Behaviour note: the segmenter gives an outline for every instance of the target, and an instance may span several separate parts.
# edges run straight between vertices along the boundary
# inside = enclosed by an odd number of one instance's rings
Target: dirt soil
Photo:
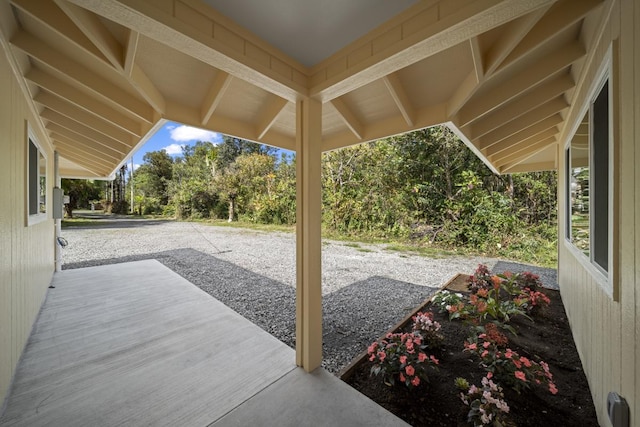
[[[546,387],[534,387],[519,394],[504,386],[505,400],[511,409],[507,419],[511,425],[524,426],[575,426],[586,427],[598,425],[589,387],[576,350],[559,292],[546,289],[545,293],[551,300],[550,306],[532,322],[524,317],[512,319],[512,324],[518,332],[518,336],[508,335],[511,348],[521,355],[548,362],[559,392],[555,395],[550,394]],[[412,390],[400,385],[388,386],[383,383],[380,377],[370,376],[371,363],[365,358],[352,370],[343,374],[343,379],[353,387],[413,426],[465,426],[468,409],[459,398],[460,393],[453,384],[456,377],[464,377],[472,384],[480,385],[480,381],[486,372],[480,367],[477,359],[463,351],[463,344],[468,335],[468,327],[458,320],[448,321],[448,315],[435,312],[433,318],[442,324],[441,333],[446,337],[443,349],[435,355],[441,361],[438,370],[433,370],[428,382]],[[460,276],[459,280],[466,280],[468,276]],[[428,305],[425,310],[431,311]]]

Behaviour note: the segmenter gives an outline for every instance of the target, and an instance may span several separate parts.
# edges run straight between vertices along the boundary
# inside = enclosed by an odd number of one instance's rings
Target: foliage
[[[462,378],[457,378],[455,382],[457,387],[461,390],[460,397],[464,404],[470,407],[467,416],[467,422],[475,427],[486,426],[484,425],[502,426],[504,422],[504,414],[509,413],[509,407],[504,400],[504,395],[501,387],[493,382],[489,377],[486,376],[481,379],[481,387],[470,385],[466,379]]]
[[[371,370],[372,375],[382,375],[386,385],[394,385],[396,380],[410,388],[418,387],[422,381],[428,380],[428,368],[436,366],[439,362],[434,356],[426,354],[427,346],[418,330],[410,333],[389,333],[379,342],[374,342],[368,347],[369,361],[373,362]]]
[[[91,203],[101,199],[102,186],[103,184],[99,181],[70,179],[62,179],[61,186],[64,192],[64,194],[69,196],[69,202],[65,207],[68,218],[73,218],[73,210],[81,208],[89,208]]]
[[[439,322],[433,320],[433,315],[429,312],[420,312],[412,317],[413,323],[413,331],[418,331],[422,337],[426,346],[431,349],[440,347],[444,339],[444,338],[438,331],[442,328]]]

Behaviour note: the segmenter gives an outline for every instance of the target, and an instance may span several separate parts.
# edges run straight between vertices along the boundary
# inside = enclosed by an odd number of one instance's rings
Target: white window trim
[[[44,158],[48,165],[48,158],[46,152],[42,147],[31,126],[27,122],[27,128],[26,153],[25,158],[26,162],[25,167],[25,195],[26,199],[25,208],[27,226],[31,226],[42,222],[46,220],[48,215],[48,212],[34,214],[30,214],[29,205],[30,201],[29,194],[30,189],[29,186],[29,141],[31,141],[37,148],[40,153]],[[47,176],[48,174],[48,166],[47,168]],[[47,204],[49,198],[47,196]]]
[[[614,202],[615,198],[614,148],[617,143],[614,139],[615,133],[615,103],[614,94],[615,82],[613,81],[614,75],[612,46],[609,46],[590,88],[588,93],[587,100],[577,117],[582,118],[588,111],[590,124],[593,123],[591,106],[607,80],[609,81],[608,91],[609,105],[609,153],[608,184],[609,188],[608,219],[608,272],[600,267],[593,259],[592,221],[590,216],[590,245],[589,256],[587,256],[571,242],[571,229],[564,233],[564,245],[594,279],[609,297],[618,300],[614,291],[617,263],[615,257],[614,245],[618,241],[614,234],[615,220]],[[566,143],[564,153],[570,152],[571,140],[581,122],[577,119],[570,133],[571,137]],[[590,149],[589,153],[590,169],[593,163],[592,131],[589,135]],[[570,215],[570,200],[565,200],[564,215]],[[594,198],[590,196],[589,209],[592,216],[594,207]],[[589,184],[593,189],[593,177],[590,171]],[[571,162],[569,168],[564,174],[571,174]],[[566,186],[568,181],[565,176],[563,186]]]

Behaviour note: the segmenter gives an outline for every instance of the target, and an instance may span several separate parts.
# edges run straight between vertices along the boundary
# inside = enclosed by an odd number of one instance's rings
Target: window
[[[30,129],[28,133],[27,166],[27,198],[28,226],[46,219],[46,203],[47,185],[46,181],[47,173],[47,160]]]
[[[613,252],[613,178],[612,154],[614,149],[612,99],[610,76],[610,57],[601,71],[601,78],[593,89],[581,121],[577,126],[566,150],[566,176],[565,185],[566,209],[565,236],[569,246],[580,260],[593,274],[610,296],[614,296],[613,287],[613,275],[611,271]]]

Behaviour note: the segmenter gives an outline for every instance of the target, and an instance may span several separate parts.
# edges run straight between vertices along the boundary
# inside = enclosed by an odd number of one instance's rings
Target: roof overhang
[[[243,0],[236,3],[213,0],[0,0],[0,40],[53,146],[60,155],[62,176],[95,178],[110,176],[166,119],[286,149],[295,150],[296,100],[310,96],[322,102],[322,150],[331,150],[439,124],[449,124],[463,140],[496,173],[556,169],[557,145],[576,86],[595,48],[591,44],[605,19],[610,0],[455,0],[353,1]]]

